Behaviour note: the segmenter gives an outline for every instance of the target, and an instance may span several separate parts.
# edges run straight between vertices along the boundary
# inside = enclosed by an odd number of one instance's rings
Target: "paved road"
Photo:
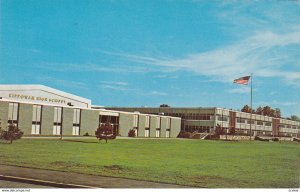
[[[183,186],[172,184],[159,183],[146,181],[141,181],[130,179],[99,176],[83,174],[73,173],[68,172],[54,171],[39,169],[21,167],[4,165],[0,164],[0,175],[27,178],[60,183],[69,184],[88,186],[96,188],[185,188]]]
[[[0,180],[0,188],[50,188],[49,186],[45,186],[32,184],[17,182],[9,181]]]

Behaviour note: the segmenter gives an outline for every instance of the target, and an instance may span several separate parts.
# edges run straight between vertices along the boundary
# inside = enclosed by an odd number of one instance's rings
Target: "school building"
[[[242,135],[263,136],[286,137],[300,137],[300,122],[286,119],[282,118],[277,118],[254,114],[250,118],[251,114],[233,110],[215,107],[207,108],[197,107],[158,107],[154,108],[144,107],[112,107],[106,109],[110,109],[129,112],[136,111],[141,113],[156,114],[162,114],[167,116],[180,117],[181,119],[181,131],[204,133],[214,133],[216,126],[224,128],[225,132],[229,133],[229,129],[234,129],[236,135]]]
[[[91,100],[42,85],[0,85],[0,120],[2,129],[6,128],[8,123],[12,123],[19,127],[24,132],[24,136],[81,136],[85,135],[94,136],[97,128],[104,123],[110,123],[113,127],[115,136],[128,136],[129,130],[134,129],[138,137],[171,138],[177,137],[180,131],[181,118],[177,117],[167,116],[163,115],[121,111],[104,109],[103,107],[92,105]]]

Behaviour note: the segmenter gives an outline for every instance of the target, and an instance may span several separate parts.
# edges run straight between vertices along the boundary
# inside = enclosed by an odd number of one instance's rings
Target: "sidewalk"
[[[83,174],[65,172],[57,171],[46,170],[31,168],[27,168],[15,166],[11,166],[5,165],[0,164],[0,175],[18,177],[33,179],[41,180],[60,183],[81,185],[94,187],[99,188],[184,188],[185,186],[176,185],[170,184],[160,183],[145,181],[140,181],[131,179],[117,178],[112,177],[98,176]]]

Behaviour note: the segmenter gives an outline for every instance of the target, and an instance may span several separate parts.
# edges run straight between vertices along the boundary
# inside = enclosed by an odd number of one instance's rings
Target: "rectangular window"
[[[217,120],[220,121],[228,121],[228,117],[223,115],[224,116],[220,115],[217,115]]]
[[[8,119],[8,123],[12,123],[13,124],[18,125],[18,116],[19,104],[17,103],[9,103]]]
[[[114,124],[118,124],[118,116],[111,116],[111,123]]]
[[[40,131],[41,123],[41,112],[42,106],[38,105],[33,105],[33,109],[32,122],[32,127],[31,134],[41,134],[41,129]]]
[[[238,117],[237,119],[237,123],[245,123],[247,121],[245,119]]]
[[[138,127],[138,115],[134,115],[133,118],[133,127],[136,127],[134,128]]]
[[[261,121],[257,121],[257,125],[263,125],[263,122]]]
[[[62,117],[62,107],[54,107],[54,116],[53,131],[53,135],[60,135],[61,133]]]
[[[53,135],[60,135],[61,131],[61,126],[58,125],[54,125],[53,128]]]
[[[80,135],[80,124],[81,110],[79,109],[74,109],[73,118],[73,126],[72,135]]]
[[[150,136],[149,132],[151,131],[149,129],[145,129],[145,137],[149,137]]]
[[[272,123],[270,122],[265,122],[265,126],[272,126]]]
[[[166,129],[170,129],[171,122],[171,118],[167,118],[166,121]]]
[[[170,129],[167,129],[166,132],[166,138],[169,138],[170,136]]]
[[[156,137],[160,137],[160,129],[156,129]]]
[[[250,124],[250,120],[247,120],[247,124]],[[251,124],[254,124],[254,120],[251,120]]]
[[[198,120],[212,120],[214,116],[215,115],[209,114],[195,114],[195,119]]]
[[[136,128],[134,129],[135,133],[136,138],[138,135],[138,128]]]
[[[156,117],[156,128],[160,128],[161,124],[161,118],[160,117]]]
[[[105,115],[101,115],[100,118],[100,123],[109,123],[110,121],[110,116]]]
[[[145,126],[146,128],[150,128],[150,118],[151,117],[147,116],[145,118]]]

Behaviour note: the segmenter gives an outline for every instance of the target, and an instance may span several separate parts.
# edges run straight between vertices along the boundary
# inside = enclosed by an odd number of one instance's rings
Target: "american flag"
[[[245,77],[241,77],[239,78],[234,80],[233,83],[241,84],[246,85],[248,84],[250,77],[251,76],[243,76]]]

